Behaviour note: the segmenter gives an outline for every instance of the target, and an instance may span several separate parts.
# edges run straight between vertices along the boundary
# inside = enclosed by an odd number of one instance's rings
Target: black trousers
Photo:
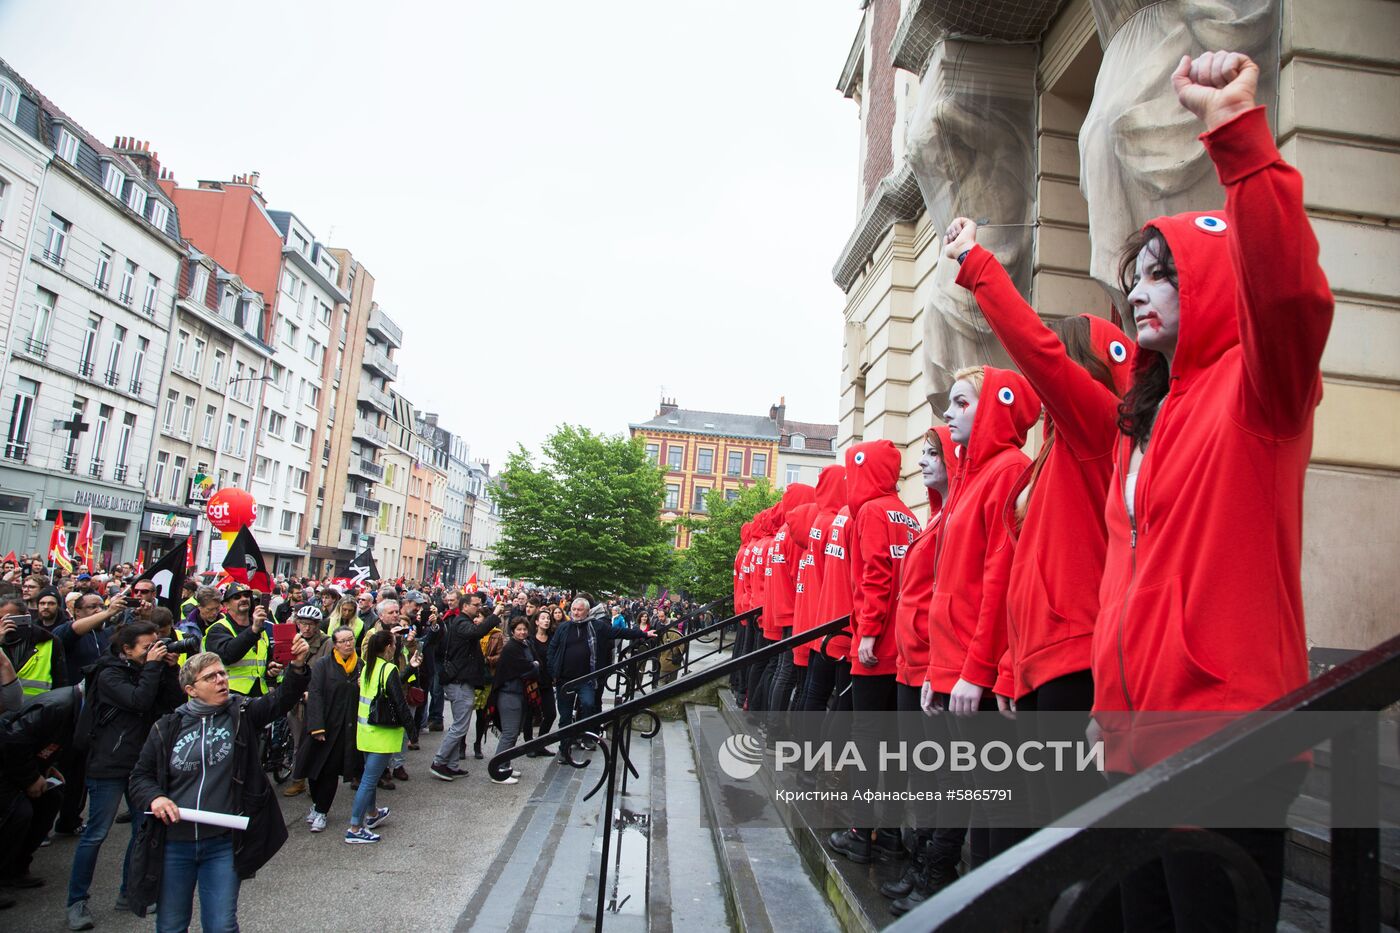
[[[1082,713],[1082,717],[1061,716],[1049,717],[1030,716],[1018,719],[1018,733],[1023,741],[1083,741],[1093,701],[1093,682],[1091,672],[1084,670],[1065,675],[1045,683],[1017,701],[1017,710],[1032,713]],[[1068,771],[1042,781],[1033,779],[1028,782],[1029,801],[1035,826],[1044,825],[1071,811],[1106,789],[1107,785],[1101,774],[1093,771]]]
[[[1130,933],[1188,933],[1227,933],[1238,928],[1231,886],[1223,873],[1210,859],[1186,854],[1163,859],[1131,875],[1121,883],[1124,927]],[[1244,786],[1211,808],[1218,812],[1228,812],[1247,801],[1251,811],[1265,805],[1279,827],[1283,827],[1288,809],[1297,796],[1307,771],[1306,763],[1291,762],[1262,779]],[[1245,849],[1263,874],[1272,898],[1273,916],[1266,919],[1270,929],[1276,924],[1282,893],[1287,830],[1282,828],[1213,830]],[[1110,774],[1108,783],[1115,784],[1127,779],[1126,775]]]
[[[16,877],[27,873],[34,853],[48,834],[62,805],[62,787],[47,790],[36,799],[31,799],[22,790],[10,801],[5,813],[0,814],[0,878]]]
[[[888,726],[891,713],[897,710],[897,685],[894,674],[866,675],[853,673],[850,677],[850,691],[852,706],[853,741],[868,767],[873,767],[879,760],[877,735],[882,725]],[[903,790],[907,785],[907,777],[901,769],[880,771],[880,789],[887,792]],[[892,828],[898,830],[903,812],[903,806],[887,806],[880,809],[880,828]]]
[[[769,658],[767,662],[762,662],[749,666],[747,688],[748,710],[752,712],[766,711],[771,687],[772,668],[776,663],[776,658]],[[776,640],[763,637],[761,630],[756,629],[754,634],[756,639],[752,651],[771,644]]]
[[[86,752],[79,753],[69,750],[61,754],[58,766],[65,782],[62,788],[63,798],[54,827],[55,831],[62,833],[73,833],[82,823],[82,813],[87,800],[86,783]]]

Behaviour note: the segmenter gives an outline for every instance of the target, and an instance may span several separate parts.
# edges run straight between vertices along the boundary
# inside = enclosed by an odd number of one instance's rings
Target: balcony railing
[[[93,374],[95,367],[93,363],[90,359],[84,359],[79,361],[77,367],[77,371],[80,376],[84,378],[91,378]]]
[[[384,472],[383,467],[365,458],[352,455],[350,459],[349,470],[351,474],[369,478],[377,481],[382,479]]]
[[[402,346],[403,340],[403,333],[401,327],[391,319],[380,309],[376,309],[371,313],[368,323],[368,329],[372,332],[376,332],[394,346]]]
[[[119,294],[118,299],[121,303],[129,307],[132,305],[134,297],[133,293],[129,292],[123,292]]]
[[[387,392],[377,387],[367,378],[362,378],[359,383],[359,398],[368,402],[386,413],[392,413],[392,400]]]
[[[45,248],[42,253],[44,260],[59,268],[64,267],[64,260],[61,249],[57,250],[52,250]]]
[[[100,459],[94,459],[90,462],[89,475],[98,479],[102,478],[104,467],[104,462]]]
[[[111,387],[116,387],[120,381],[120,373],[115,370],[108,370],[104,375],[104,382]]]
[[[398,365],[392,360],[384,350],[376,346],[366,346],[362,365],[376,370],[389,379],[397,379]]]
[[[373,548],[376,540],[374,535],[366,536],[366,543],[361,544],[361,533],[350,529],[342,529],[339,535],[338,546],[344,550],[352,550],[357,553],[367,548]]]
[[[371,441],[381,446],[387,445],[389,439],[386,431],[366,419],[357,417],[354,424],[354,436]]]
[[[31,337],[26,337],[22,342],[21,346],[24,352],[29,355],[41,360],[46,359],[47,351],[47,342]]]
[[[64,454],[62,462],[62,469],[66,472],[72,474],[76,473],[79,461],[79,456],[75,453]]]
[[[5,458],[20,462],[26,461],[29,448],[27,443],[22,443],[8,442],[5,447]]]
[[[129,468],[126,464],[115,466],[113,476],[114,480],[119,483],[123,483],[126,482]]]
[[[142,383],[138,380],[133,379],[130,383],[130,392],[135,395],[140,395],[142,390]],[[187,440],[190,432],[186,431],[185,430],[184,434]]]

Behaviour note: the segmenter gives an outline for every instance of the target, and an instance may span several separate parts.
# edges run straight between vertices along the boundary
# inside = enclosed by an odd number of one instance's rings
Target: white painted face
[[[948,477],[946,465],[942,457],[938,454],[930,443],[925,440],[919,461],[923,483],[926,488],[935,488],[945,484]]]
[[[976,389],[968,380],[957,380],[949,391],[949,405],[944,414],[944,419],[949,428],[951,438],[955,444],[968,445],[978,403],[978,394]]]
[[[1168,266],[1158,254],[1158,248],[1155,240],[1141,250],[1136,259],[1133,287],[1128,296],[1128,302],[1132,310],[1137,330],[1137,340],[1140,347],[1162,353],[1170,360],[1174,353],[1178,339],[1180,314],[1179,292],[1169,276]]]

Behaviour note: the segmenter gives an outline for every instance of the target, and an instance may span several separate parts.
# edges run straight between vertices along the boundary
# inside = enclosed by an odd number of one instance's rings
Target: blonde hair
[[[983,386],[985,373],[984,366],[965,367],[958,370],[954,373],[954,382],[961,381],[966,381],[971,384],[976,392],[980,396]]]

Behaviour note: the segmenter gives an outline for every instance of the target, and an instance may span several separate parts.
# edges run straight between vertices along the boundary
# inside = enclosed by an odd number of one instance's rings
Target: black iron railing
[[[1085,930],[1096,905],[1132,872],[1164,854],[1185,852],[1214,860],[1230,881],[1241,930],[1263,930],[1274,909],[1259,868],[1241,848],[1218,834],[1204,830],[1121,828],[1150,822],[1147,813],[1208,805],[1258,780],[1329,738],[1332,756],[1330,922],[1332,931],[1378,930],[1380,909],[1378,740],[1375,727],[1357,728],[1353,717],[1247,716],[1092,799],[1061,821],[1065,826],[1043,829],[948,887],[886,929],[892,933],[916,933],[1031,928],[1059,931]],[[1342,664],[1265,708],[1264,713],[1379,711],[1400,700],[1400,640],[1400,635]]]
[[[602,752],[603,769],[598,781],[583,799],[589,799],[606,787],[603,835],[594,928],[597,933],[602,932],[606,899],[608,863],[620,758],[626,776],[639,777],[627,754],[629,742],[626,736],[636,718],[646,716],[659,728],[659,720],[652,707],[690,692],[711,681],[731,676],[734,672],[761,663],[794,647],[846,629],[850,616],[844,616],[779,641],[763,643],[761,647],[660,687],[651,692],[631,699],[499,753],[491,758],[487,769],[495,779],[502,779],[511,772],[510,762],[531,752],[539,751],[558,741],[560,754],[575,768],[586,768],[593,759],[575,760],[570,745],[576,740],[593,741]],[[740,617],[761,613],[761,606],[739,616],[731,617],[716,625],[734,624]],[[601,676],[601,670],[591,677]]]

